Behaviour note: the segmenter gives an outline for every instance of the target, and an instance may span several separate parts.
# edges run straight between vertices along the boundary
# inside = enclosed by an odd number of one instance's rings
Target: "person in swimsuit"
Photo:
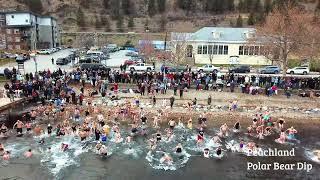
[[[167,153],[163,153],[163,154],[160,160],[161,163],[172,164],[173,160],[171,156],[170,157]]]
[[[204,139],[204,132],[202,128],[199,130],[199,134],[197,136],[197,144],[199,145],[203,143]]]
[[[31,158],[33,154],[32,155],[32,150],[30,149],[26,152],[25,152],[24,156],[27,158]]]
[[[0,156],[3,155],[4,151],[4,147],[3,144],[0,143]]]
[[[297,132],[297,130],[292,127],[291,126],[288,130],[287,128],[288,134],[288,139],[292,139],[290,140],[295,139],[296,139],[295,136],[295,135]]]
[[[25,125],[27,129],[27,132],[30,132],[32,129],[32,125],[30,121],[28,121]]]
[[[216,151],[216,155],[218,156],[222,155],[222,149],[221,148],[217,148]]]
[[[240,131],[240,122],[238,120],[234,125],[234,129],[237,131]]]
[[[47,132],[49,136],[51,136],[52,130],[53,128],[49,123],[47,127]]]
[[[193,128],[192,119],[191,117],[188,121],[187,126],[187,128],[191,130]]]
[[[17,133],[18,135],[22,135],[22,129],[24,125],[22,122],[23,121],[17,120],[17,121],[13,126],[13,130],[16,126],[17,128]]]
[[[6,137],[7,135],[8,128],[6,127],[4,123],[1,125],[0,134],[2,137]]]
[[[10,152],[9,151],[5,151],[3,154],[2,159],[5,161],[9,161],[10,159]]]
[[[69,146],[67,143],[61,143],[61,150],[64,151],[68,150]]]
[[[168,123],[169,126],[171,130],[173,130],[175,126],[175,124],[176,124],[174,120],[171,119]]]
[[[224,124],[220,127],[220,133],[219,134],[221,137],[228,136],[228,131],[229,129],[226,123]]]
[[[108,148],[104,145],[103,144],[99,150],[99,154],[105,156],[109,155],[108,154],[107,149]]]
[[[147,122],[147,118],[144,116],[142,116],[141,119],[142,124],[145,125]]]
[[[161,134],[159,130],[156,134],[156,138],[157,142],[160,142],[161,140]]]
[[[209,158],[210,157],[210,153],[209,148],[205,148],[203,152],[203,154],[205,158]]]
[[[280,118],[278,121],[278,126],[280,130],[284,129],[284,123],[285,123],[284,119]]]
[[[176,153],[182,153],[182,146],[180,142],[176,147],[175,150]]]

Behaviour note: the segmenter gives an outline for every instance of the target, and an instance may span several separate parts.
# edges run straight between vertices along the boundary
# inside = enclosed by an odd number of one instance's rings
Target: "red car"
[[[127,66],[131,65],[136,64],[136,61],[132,60],[125,60],[124,65],[128,65]]]

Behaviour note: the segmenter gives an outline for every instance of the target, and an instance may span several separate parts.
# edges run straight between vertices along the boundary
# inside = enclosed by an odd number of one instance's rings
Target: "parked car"
[[[149,71],[154,70],[154,66],[145,64],[146,63],[139,63],[137,64],[128,66],[128,69],[131,71]]]
[[[126,53],[125,56],[130,56],[133,57],[131,56],[137,57],[138,55],[136,52],[130,51]]]
[[[124,65],[128,65],[127,66],[131,65],[136,64],[136,61],[135,61],[131,59],[127,60],[125,60]]]
[[[281,70],[280,67],[276,66],[266,66],[264,67],[259,69],[258,72],[262,74],[276,74],[280,73]]]
[[[48,55],[52,52],[47,49],[41,49],[37,51],[37,54],[44,54]]]
[[[29,59],[28,56],[24,55],[20,55],[16,57],[16,62],[19,63],[25,62],[25,61]]]
[[[58,58],[56,61],[56,65],[67,65],[69,62],[70,61],[66,58]]]
[[[301,74],[306,75],[310,73],[310,71],[309,67],[295,67],[291,69],[288,69],[286,73],[295,74]]]
[[[5,52],[4,54],[5,58],[13,59],[17,59],[15,58],[19,55],[17,54],[13,54]]]
[[[96,63],[84,63],[80,65],[81,70],[99,70],[110,71],[111,69],[105,65],[104,64]]]
[[[198,72],[219,72],[220,71],[220,67],[216,67],[213,65],[205,65],[201,67],[198,67]]]
[[[229,69],[229,72],[232,73],[249,73],[250,71],[250,67],[246,65],[239,65],[241,66],[236,66]]]

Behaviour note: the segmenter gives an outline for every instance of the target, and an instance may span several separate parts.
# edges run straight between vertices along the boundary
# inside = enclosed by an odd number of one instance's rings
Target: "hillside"
[[[270,10],[274,1],[283,1],[281,0],[9,0],[0,0],[0,10],[31,10],[39,14],[47,15],[51,15],[57,18],[64,31],[107,31],[113,32],[120,31],[127,32],[129,31],[142,32],[149,28],[151,32],[178,31],[192,31],[203,26],[243,26],[252,25],[262,20],[263,18]],[[317,5],[320,10],[319,0],[300,0],[299,3],[303,5],[306,9],[313,11]],[[239,20],[239,14],[241,14],[241,18]]]

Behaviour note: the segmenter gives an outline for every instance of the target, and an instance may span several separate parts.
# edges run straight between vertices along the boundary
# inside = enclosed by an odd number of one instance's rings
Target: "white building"
[[[194,33],[171,33],[171,44],[179,44],[174,42],[185,41],[186,45],[186,53],[187,59],[194,61],[195,64],[210,64],[212,60],[212,64],[235,64],[258,65],[268,65],[272,62],[263,56],[264,50],[263,46],[257,45],[249,45],[248,39],[253,37],[255,34],[255,29],[251,28],[234,28],[212,27],[205,27]]]
[[[60,45],[59,40],[60,39],[56,20],[53,17],[37,15],[31,12],[25,11],[14,11],[12,12],[4,12],[0,13],[0,30],[1,34],[0,38],[0,46],[2,49],[17,50],[23,49],[24,50],[31,50],[45,48],[51,48],[56,47]]]

